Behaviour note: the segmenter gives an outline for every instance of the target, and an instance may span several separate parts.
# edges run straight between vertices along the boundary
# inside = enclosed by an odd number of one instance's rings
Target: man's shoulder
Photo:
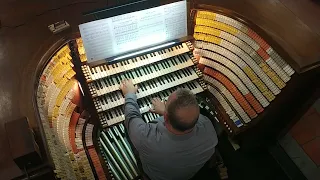
[[[197,126],[201,128],[202,129],[206,129],[206,132],[213,133],[215,133],[215,130],[213,125],[210,119],[207,117],[201,114],[200,113],[199,118],[197,124]]]
[[[203,124],[205,124],[210,123],[211,125],[211,122],[209,118],[201,114],[200,114],[198,119],[198,123]]]

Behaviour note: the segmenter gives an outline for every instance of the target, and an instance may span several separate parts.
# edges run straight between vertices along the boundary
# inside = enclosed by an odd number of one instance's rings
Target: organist
[[[216,146],[218,142],[217,136],[214,128],[210,120],[199,113],[199,107],[195,95],[187,89],[178,89],[169,96],[167,103],[163,103],[159,98],[152,99],[153,108],[149,111],[162,115],[152,123],[145,123],[140,113],[136,95],[137,87],[133,85],[132,80],[123,80],[120,87],[125,97],[125,125],[132,143],[137,151],[142,164],[143,171],[147,176],[153,180],[184,179],[189,179],[193,177],[210,158],[214,154]]]

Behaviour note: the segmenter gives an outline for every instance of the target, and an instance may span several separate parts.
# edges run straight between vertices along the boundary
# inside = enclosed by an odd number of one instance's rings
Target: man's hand
[[[164,115],[165,109],[165,103],[163,102],[158,98],[153,98],[151,102],[152,102],[153,108],[153,109],[148,110],[153,113],[159,114],[160,115]]]
[[[126,79],[122,81],[119,88],[120,88],[121,92],[122,90],[123,95],[125,95],[129,93],[134,93],[134,94],[136,93],[138,88],[136,87],[138,86],[134,86],[131,79]]]

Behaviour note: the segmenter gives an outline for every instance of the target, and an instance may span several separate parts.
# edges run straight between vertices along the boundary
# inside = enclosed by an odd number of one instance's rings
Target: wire
[[[0,29],[3,28],[10,28],[12,29],[17,28],[23,26],[27,24],[33,20],[34,20],[34,18],[41,16],[49,12],[62,9],[62,8],[74,5],[81,4],[97,3],[99,1],[82,1],[78,2],[74,2],[66,5],[64,5],[60,7],[49,9],[36,15],[25,22],[17,25],[12,26],[4,25],[0,25]]]

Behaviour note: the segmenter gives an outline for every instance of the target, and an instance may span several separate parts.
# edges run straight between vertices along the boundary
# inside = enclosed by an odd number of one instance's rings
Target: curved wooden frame
[[[39,80],[47,65],[51,60],[52,57],[64,46],[73,39],[80,37],[80,33],[76,33],[69,36],[67,36],[63,37],[57,41],[53,43],[45,53],[35,57],[39,59],[41,59],[40,60],[36,68],[36,72],[34,76],[33,77],[33,82],[35,82],[33,88],[33,96],[32,100],[33,108],[35,112],[36,121],[40,131],[42,141],[44,144],[44,148],[46,153],[46,157],[49,163],[52,167],[56,167],[55,166],[49,152],[46,138],[44,136],[44,132],[43,125],[42,125],[39,111],[37,101],[37,92],[39,84]]]

